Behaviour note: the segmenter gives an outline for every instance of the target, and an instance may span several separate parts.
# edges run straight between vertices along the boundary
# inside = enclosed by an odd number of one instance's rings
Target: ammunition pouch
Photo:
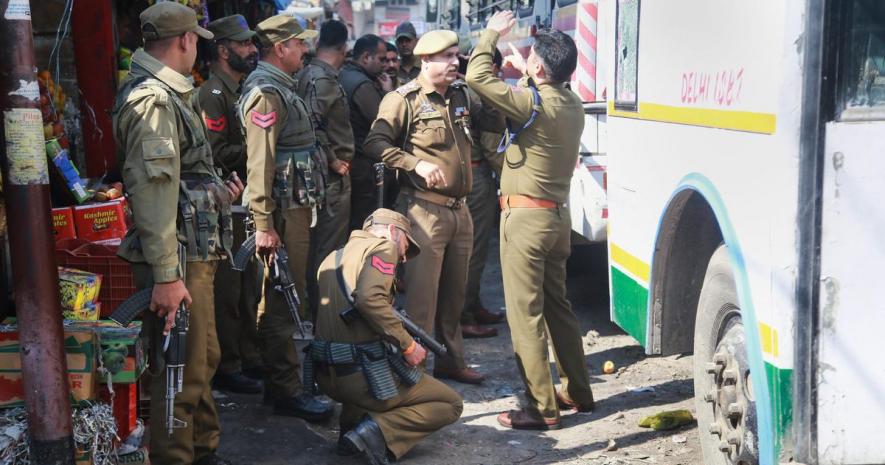
[[[275,171],[272,195],[279,209],[283,210],[297,208],[323,208],[325,203],[326,167],[319,152],[316,147],[290,148],[278,147],[275,162]]]
[[[406,365],[401,355],[389,349],[386,343],[379,341],[355,344],[330,342],[315,340],[305,350],[306,354],[304,366],[304,384],[309,391],[315,392],[315,363],[323,363],[329,365],[352,364],[359,365],[374,398],[382,401],[395,397],[398,393],[396,380],[394,374],[399,378],[400,382],[409,386],[413,386],[420,380],[422,373],[420,369]]]
[[[209,175],[181,174],[177,228],[179,241],[185,245],[189,259],[206,260],[211,256],[229,256],[232,250],[233,234],[233,225],[231,211],[231,203],[227,188],[214,177]]]

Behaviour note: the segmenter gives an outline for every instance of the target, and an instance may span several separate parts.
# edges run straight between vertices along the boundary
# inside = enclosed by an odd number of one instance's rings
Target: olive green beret
[[[435,54],[443,51],[450,47],[459,45],[459,40],[458,36],[455,32],[448,30],[434,30],[423,35],[419,40],[413,51],[414,55],[422,56]]]

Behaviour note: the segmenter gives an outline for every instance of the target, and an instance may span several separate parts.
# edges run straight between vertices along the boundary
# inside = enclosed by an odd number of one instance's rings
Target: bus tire
[[[733,271],[725,245],[720,245],[712,255],[706,271],[697,309],[694,342],[694,383],[698,429],[705,465],[758,465],[758,441],[756,419],[756,404],[754,400],[746,346],[746,340]]]

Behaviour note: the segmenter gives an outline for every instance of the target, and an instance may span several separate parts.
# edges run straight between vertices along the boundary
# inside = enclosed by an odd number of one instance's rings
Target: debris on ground
[[[656,430],[668,430],[676,428],[680,426],[693,423],[695,419],[689,410],[682,409],[678,410],[661,412],[654,415],[643,418],[638,424],[640,427],[649,428]]]
[[[615,367],[614,362],[610,361],[606,361],[603,366],[603,372],[606,374],[611,374],[615,372]]]
[[[618,448],[616,441],[612,439],[609,439],[605,451],[609,452],[614,451],[616,451]]]

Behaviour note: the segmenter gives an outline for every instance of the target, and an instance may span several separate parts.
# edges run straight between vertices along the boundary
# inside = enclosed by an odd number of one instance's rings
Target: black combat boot
[[[367,415],[362,421],[344,435],[343,442],[350,443],[350,446],[363,453],[371,465],[390,465],[389,454],[383,434],[380,428],[374,420]]]
[[[298,417],[310,422],[321,422],[330,418],[334,412],[334,404],[307,393],[301,393],[288,397],[274,400],[274,414],[286,416],[291,416]]]
[[[218,372],[214,375],[213,386],[217,389],[234,393],[245,394],[258,394],[262,392],[262,383],[244,375],[242,371],[227,374]]]

